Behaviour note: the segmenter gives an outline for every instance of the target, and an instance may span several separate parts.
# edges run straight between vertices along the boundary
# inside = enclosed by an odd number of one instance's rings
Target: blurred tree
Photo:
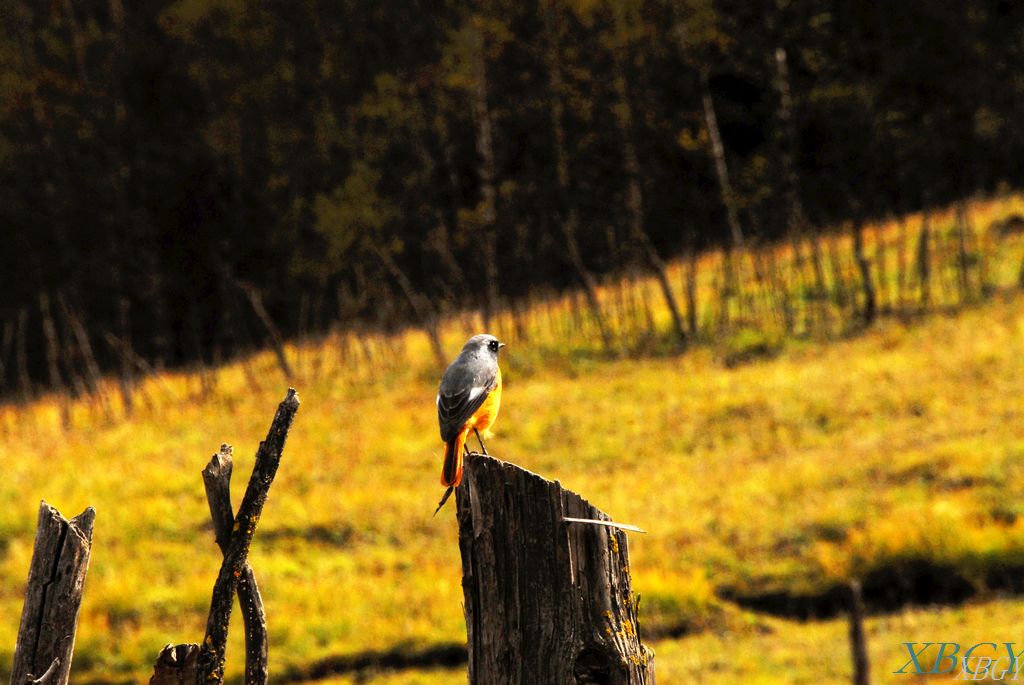
[[[709,246],[781,238],[788,232],[901,212],[1023,182],[1024,6],[1010,1],[906,4],[773,0],[755,5],[734,0],[550,0],[534,5],[497,0],[354,0],[350,3],[217,0],[61,0],[52,3],[0,0],[0,290],[0,385],[9,393],[67,377],[86,346],[106,369],[136,354],[156,365],[215,360],[273,337],[246,293],[257,292],[267,320],[285,336],[359,319],[389,326],[415,321],[436,341],[436,321],[444,311],[481,307],[486,318],[534,290],[580,285],[607,346],[611,338],[594,295],[602,275],[642,264],[656,274],[671,314],[671,333],[682,340],[684,325],[665,271],[664,257]],[[61,326],[61,296],[85,336]]]
[[[632,101],[629,90],[628,65],[631,44],[636,33],[642,30],[642,24],[638,21],[639,7],[634,4],[613,2],[609,5],[613,16],[613,28],[608,38],[608,46],[613,55],[614,71],[612,79],[618,100],[614,107],[615,114],[622,143],[624,169],[627,185],[626,196],[630,237],[657,278],[672,319],[673,331],[680,345],[686,341],[686,334],[682,317],[666,272],[666,266],[649,236],[645,227],[641,170],[634,139]]]

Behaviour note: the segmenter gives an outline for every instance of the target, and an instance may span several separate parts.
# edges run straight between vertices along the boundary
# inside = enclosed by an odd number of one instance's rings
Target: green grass
[[[563,483],[615,517],[650,531],[630,539],[634,589],[643,596],[640,619],[647,630],[697,630],[695,637],[655,644],[660,682],[688,682],[697,670],[704,682],[779,682],[839,682],[848,667],[841,622],[798,625],[753,617],[718,597],[724,587],[744,595],[767,591],[812,592],[910,557],[944,563],[979,583],[987,568],[1024,561],[1024,406],[1024,302],[1010,292],[979,305],[903,323],[889,317],[868,331],[825,344],[772,331],[745,333],[676,356],[654,342],[646,358],[614,358],[603,353],[585,316],[573,326],[567,300],[537,305],[524,317],[527,337],[516,335],[509,316],[497,321],[497,331],[511,342],[504,358],[506,389],[491,452]],[[290,349],[302,404],[250,556],[267,604],[274,671],[304,668],[327,656],[385,649],[411,649],[465,640],[459,556],[451,507],[434,519],[441,455],[433,400],[438,376],[422,334],[411,332],[389,338],[334,335]],[[9,667],[40,498],[71,515],[92,504],[99,512],[74,665],[75,679],[146,680],[156,654],[166,642],[199,641],[218,564],[199,472],[222,441],[235,445],[236,504],[253,456],[286,386],[268,353],[205,374],[172,373],[144,382],[133,419],[106,419],[93,402],[75,403],[72,431],[61,430],[58,398],[44,398],[28,406],[0,408],[0,500],[0,678]],[[880,618],[873,623],[883,665],[891,639],[956,639],[965,609],[907,613],[920,621],[900,635]],[[1021,244],[1009,243],[987,263],[996,283],[1014,282]],[[468,315],[445,323],[445,345],[450,354],[480,325]],[[462,678],[457,670],[387,676],[380,683],[450,683]],[[1018,602],[987,603],[993,629],[1020,618]],[[236,625],[229,651],[229,677],[240,675],[241,629]],[[651,289],[652,315],[663,326],[666,317]],[[624,310],[614,310],[621,341],[628,330]],[[744,358],[730,364],[722,351],[738,350]]]

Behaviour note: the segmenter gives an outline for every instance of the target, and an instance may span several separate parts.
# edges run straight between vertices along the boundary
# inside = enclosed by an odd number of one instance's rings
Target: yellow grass
[[[703,685],[774,685],[781,683],[796,685],[845,685],[850,682],[851,662],[847,636],[848,626],[844,619],[802,624],[763,618],[744,627],[729,631],[707,632],[681,639],[654,643],[656,676],[659,683],[695,683]],[[973,603],[959,608],[915,609],[888,616],[870,617],[864,624],[871,651],[869,655],[870,683],[939,684],[954,683],[959,670],[947,675],[916,676],[909,673],[896,674],[910,658],[902,642],[959,642],[961,654],[976,643],[995,642],[1002,651],[1004,642],[1015,642],[1015,653],[1024,648],[1019,629],[1024,619],[1024,603],[1016,599]],[[464,685],[465,671],[458,669],[438,669],[418,672],[362,674],[362,681],[350,675],[317,681],[312,685],[354,685],[367,682],[377,685]],[[1007,666],[1005,652],[982,647],[973,651],[972,656],[1004,657],[999,669]],[[925,670],[932,667],[938,654],[938,646],[927,649],[919,658]],[[949,667],[950,661],[944,658],[940,670]],[[970,668],[979,668],[976,661]]]
[[[779,625],[770,636],[750,632],[751,617],[718,598],[719,589],[813,591],[908,556],[946,562],[973,579],[995,564],[1024,560],[1022,393],[1024,389],[1024,303],[1009,291],[986,303],[904,324],[888,318],[862,335],[819,345],[812,338],[783,340],[776,357],[726,369],[720,340],[677,357],[656,339],[642,358],[607,358],[586,317],[573,326],[570,297],[536,304],[514,323],[510,314],[497,321],[497,333],[511,341],[504,360],[506,391],[492,452],[564,483],[612,515],[651,531],[631,538],[634,589],[642,595],[641,624],[660,629],[683,626],[706,633],[664,646],[657,657],[660,682],[685,682],[694,664],[690,642],[743,670],[766,645],[805,650],[811,656],[771,662],[815,682],[815,669],[834,655],[834,664],[821,674],[836,682],[848,664],[839,624]],[[267,601],[274,672],[300,670],[329,655],[464,641],[458,549],[451,507],[434,519],[441,457],[433,402],[438,374],[423,335],[413,331],[392,337],[335,335],[289,348],[302,404],[250,556]],[[95,400],[74,403],[72,431],[60,428],[60,398],[46,397],[27,406],[0,408],[0,499],[0,672],[9,667],[38,504],[43,497],[70,516],[90,504],[99,512],[74,667],[76,679],[143,680],[163,643],[200,640],[219,555],[213,542],[199,472],[222,441],[235,445],[236,503],[252,465],[252,456],[287,385],[267,353],[204,374],[168,373],[143,382],[132,419],[123,419],[113,382],[107,390],[110,418]],[[652,282],[644,280],[624,290],[608,285],[601,292],[623,346],[642,328],[612,302],[623,294],[650,300],[652,316],[663,327],[668,319]],[[1013,284],[1022,253],[1019,241],[993,244],[987,267],[995,285]],[[1021,198],[974,204],[971,218],[978,229],[1022,206]],[[450,355],[480,325],[466,314],[447,321],[443,339]],[[450,671],[385,677],[381,683],[456,682]],[[716,257],[701,260],[701,301],[712,300]],[[958,609],[935,614],[929,632],[956,631]],[[240,628],[229,651],[229,676],[240,674]],[[870,230],[869,249],[899,231],[894,223]],[[1021,613],[1017,603],[995,603],[993,620]],[[669,276],[681,287],[681,265],[672,265]]]

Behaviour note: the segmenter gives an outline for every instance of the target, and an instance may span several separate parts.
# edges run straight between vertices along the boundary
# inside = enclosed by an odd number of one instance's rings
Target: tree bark
[[[45,501],[40,504],[37,529],[24,604],[11,670],[11,685],[24,685],[31,682],[42,682],[55,685],[67,685],[71,666],[78,618],[90,556],[95,511],[90,507],[69,521]]]
[[[578,684],[637,685],[654,683],[653,653],[641,644],[635,599],[631,591],[626,534],[622,531],[600,525],[564,521],[564,517],[609,520],[606,515],[561,485],[489,456],[474,455],[468,462],[463,485],[456,489],[457,513],[469,651],[469,685],[551,685]]]

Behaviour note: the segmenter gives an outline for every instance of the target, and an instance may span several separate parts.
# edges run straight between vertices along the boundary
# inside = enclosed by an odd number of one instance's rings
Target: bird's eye
[[[499,348],[499,344],[497,340],[491,340],[488,344],[489,349],[496,352]]]

